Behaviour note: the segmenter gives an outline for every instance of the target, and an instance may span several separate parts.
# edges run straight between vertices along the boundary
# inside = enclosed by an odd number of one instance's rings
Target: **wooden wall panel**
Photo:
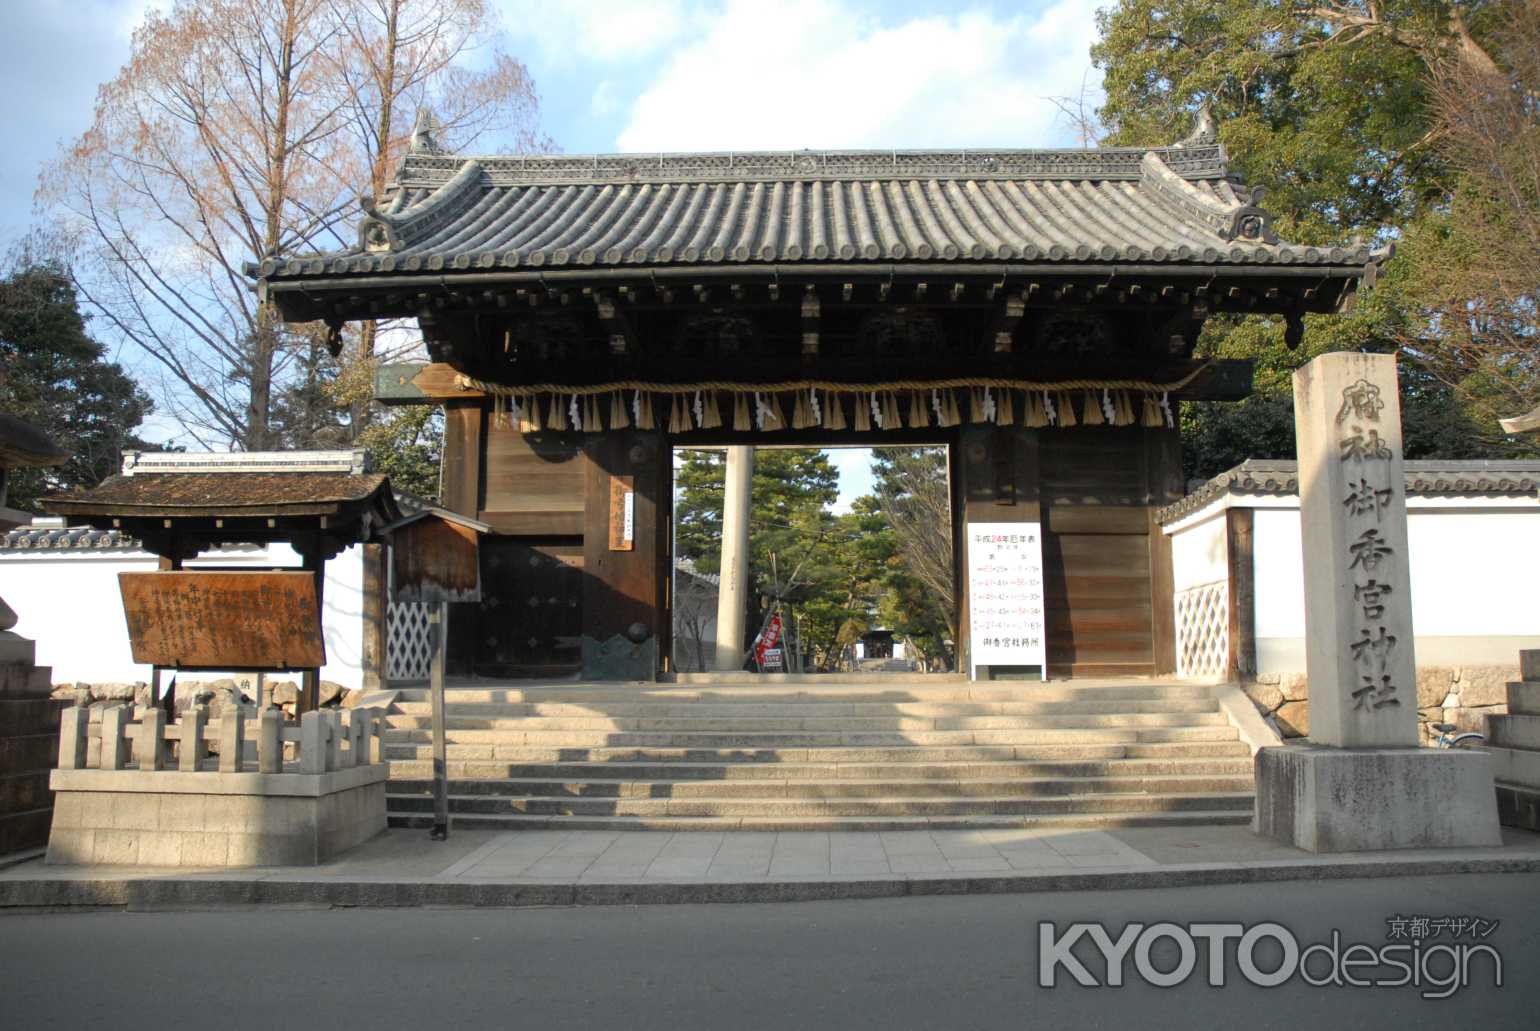
[[[1149,538],[1149,496],[1146,452],[1148,431],[1137,428],[1079,427],[1041,432],[1040,461],[1044,522],[1045,599],[1048,610],[1048,662],[1057,675],[1150,674],[1155,667]]]
[[[481,518],[501,533],[542,535],[559,534],[581,534],[584,508],[584,464],[580,461],[577,441],[560,434],[521,434],[509,427],[489,426],[486,442],[486,480]]]

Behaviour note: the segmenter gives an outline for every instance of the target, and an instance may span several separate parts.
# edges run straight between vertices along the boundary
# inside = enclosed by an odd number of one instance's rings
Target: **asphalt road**
[[[0,1028],[157,1028],[412,1029],[529,1028],[716,1029],[1211,1028],[1533,1028],[1540,1008],[1540,874],[1343,881],[1138,891],[779,904],[504,910],[231,910],[177,913],[12,913],[0,917]],[[1208,986],[1206,950],[1185,983],[1165,989],[1139,983],[1131,949],[1126,987],[1081,987],[1061,970],[1056,988],[1038,987],[1039,922],[1106,921],[1114,939],[1128,922],[1277,921],[1307,946],[1341,930],[1342,942],[1384,946],[1390,916],[1476,916],[1502,921],[1485,941],[1503,956],[1504,985],[1493,988],[1490,964],[1473,960],[1472,984],[1442,1002],[1421,999],[1417,988],[1310,987],[1296,979],[1269,990],[1243,984],[1232,957],[1222,989]],[[1172,969],[1182,957],[1168,937],[1149,952],[1157,968]],[[1086,937],[1074,951],[1094,977],[1105,975]],[[1264,970],[1278,963],[1263,945],[1255,955]]]

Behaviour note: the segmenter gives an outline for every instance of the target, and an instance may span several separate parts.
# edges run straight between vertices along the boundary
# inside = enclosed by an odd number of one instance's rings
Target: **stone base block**
[[[52,774],[55,804],[46,860],[50,864],[95,864],[158,867],[249,867],[317,865],[387,829],[385,790],[389,767],[383,763],[320,774],[277,774],[159,771],[60,770]]]
[[[1253,832],[1315,853],[1501,845],[1491,758],[1479,751],[1402,748],[1337,748],[1303,745],[1262,748],[1255,756],[1256,802]]]

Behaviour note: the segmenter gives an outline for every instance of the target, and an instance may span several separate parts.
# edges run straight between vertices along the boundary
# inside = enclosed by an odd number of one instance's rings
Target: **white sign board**
[[[1045,667],[1045,635],[1043,577],[1040,522],[1015,522],[1011,523],[971,523],[966,525],[970,631],[970,677],[980,665],[1029,665]]]

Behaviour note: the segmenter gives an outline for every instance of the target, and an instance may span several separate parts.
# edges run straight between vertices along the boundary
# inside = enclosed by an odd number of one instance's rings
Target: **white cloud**
[[[1046,97],[1078,94],[1087,76],[1097,0],[1063,0],[1035,14],[1002,17],[980,10],[927,16],[887,25],[844,0],[791,0],[773,5],[755,0],[731,0],[723,9],[695,21],[703,30],[674,51],[656,78],[632,101],[629,120],[617,137],[620,150],[647,151],[869,147],[938,147],[1036,146],[1068,142],[1059,113]]]
[[[532,41],[543,61],[551,65],[565,67],[586,61],[621,62],[638,60],[656,53],[679,35],[688,21],[685,0],[495,0],[504,30],[514,39]]]

